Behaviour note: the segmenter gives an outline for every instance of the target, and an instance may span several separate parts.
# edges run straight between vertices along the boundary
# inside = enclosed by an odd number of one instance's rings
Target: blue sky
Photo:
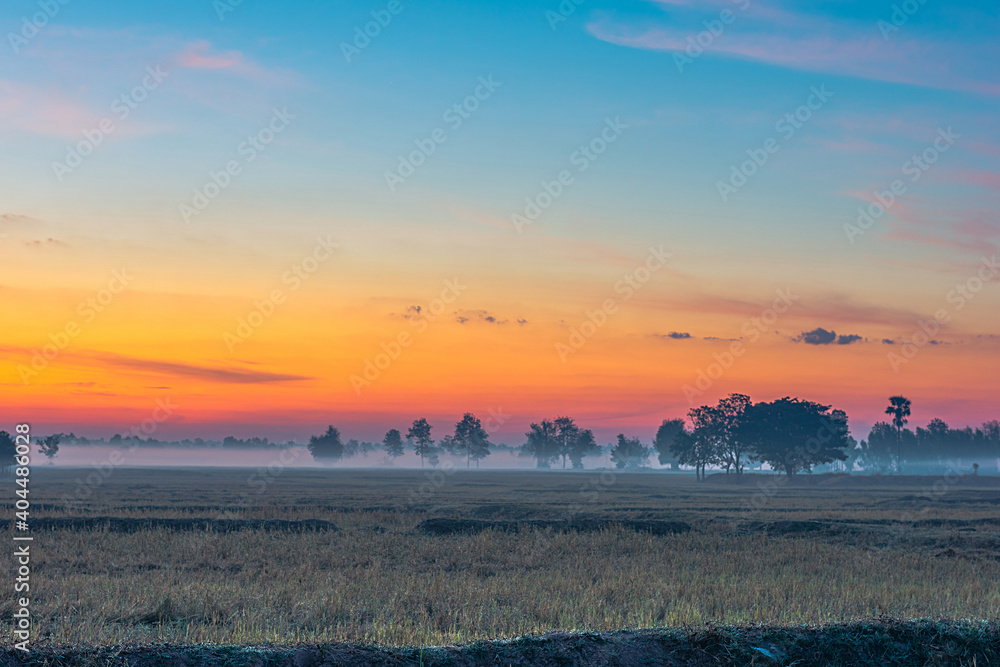
[[[773,331],[775,367],[784,367],[802,332],[821,327],[859,336],[850,364],[887,366],[882,339],[899,340],[998,249],[1000,181],[998,6],[994,3],[704,1],[446,3],[421,0],[390,2],[280,3],[246,0],[220,15],[221,0],[137,3],[16,1],[0,15],[6,42],[0,61],[0,185],[6,269],[3,284],[18,304],[32,304],[41,336],[63,317],[55,304],[127,259],[145,267],[144,295],[170,302],[164,322],[184,321],[196,353],[118,323],[88,343],[93,348],[131,342],[135,356],[176,354],[203,365],[278,363],[275,350],[297,347],[288,337],[234,359],[218,352],[215,314],[231,319],[323,233],[337,234],[344,256],[304,300],[328,305],[331,328],[308,344],[323,350],[341,340],[339,363],[326,379],[344,385],[348,367],[365,359],[363,338],[392,327],[392,318],[458,271],[470,274],[480,289],[471,308],[539,322],[497,356],[549,354],[554,340],[616,282],[616,273],[641,261],[649,247],[664,244],[674,251],[669,282],[649,289],[584,375],[588,386],[654,382],[624,351],[628,337],[692,330],[708,341],[728,337],[778,288],[794,284],[813,305]],[[920,353],[926,372],[909,380],[929,395],[926,378],[942,376],[947,366],[995,356],[997,290],[992,282],[940,339],[949,345]],[[672,411],[684,378],[712,359],[709,347],[693,352],[659,348]],[[573,182],[525,231],[517,232],[511,220],[567,169]],[[905,192],[869,230],[852,237],[847,228],[896,179],[905,179]],[[183,209],[217,172],[234,160],[240,172],[206,209],[184,219]],[[385,176],[438,129],[446,137],[405,182],[390,190]],[[79,166],[60,178],[55,166],[107,117],[115,127]],[[949,376],[968,409],[941,400],[941,408],[971,415],[989,381]],[[168,73],[124,119],[115,117],[115,100],[131,94],[156,67]],[[250,162],[239,149],[267,126],[277,112],[291,119]],[[624,128],[583,171],[573,159],[610,124]],[[345,58],[344,49],[374,14],[393,17],[365,47]],[[473,96],[484,80],[496,82],[457,128],[449,124],[447,111]],[[769,144],[771,149],[742,186],[720,195],[732,175]],[[831,369],[848,367],[817,351],[815,384],[845,382]],[[20,38],[23,22],[48,7],[54,16],[32,36]],[[936,161],[909,181],[907,163],[928,149]],[[520,384],[497,366],[486,375],[512,389]],[[766,372],[739,379],[775,391]],[[871,389],[881,393],[900,379],[892,372]],[[289,330],[302,331],[309,317],[290,316]],[[7,348],[30,350],[28,334]],[[787,115],[805,114],[790,132]],[[553,371],[552,385],[572,381]],[[932,148],[944,131],[953,141]],[[855,390],[831,390],[830,401]]]

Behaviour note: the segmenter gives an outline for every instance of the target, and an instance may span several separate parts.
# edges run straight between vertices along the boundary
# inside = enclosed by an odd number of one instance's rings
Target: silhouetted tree
[[[893,462],[892,451],[897,441],[897,434],[891,425],[885,422],[876,422],[872,427],[867,440],[863,440],[861,444],[861,453],[859,457],[859,463],[864,470],[875,472],[886,472],[891,469]]]
[[[62,434],[54,434],[41,439],[39,446],[39,451],[48,458],[50,462],[56,455],[58,451],[60,442],[62,438]]]
[[[15,464],[16,448],[15,442],[11,435],[6,431],[0,431],[0,470],[5,470],[11,467]]]
[[[622,434],[618,434],[617,439],[617,443],[612,449],[611,456],[611,460],[617,468],[621,469],[628,468],[633,469],[645,466],[651,449],[642,444],[641,440],[637,438],[627,438]]]
[[[668,420],[664,420],[658,429],[653,442],[653,447],[657,452],[660,465],[670,465],[671,469],[676,470],[679,462],[676,454],[673,450],[674,445],[678,438],[687,435],[685,423],[683,419],[672,419]]]
[[[718,427],[722,433],[718,443],[717,459],[725,467],[727,475],[732,467],[738,476],[743,473],[744,459],[747,454],[747,444],[742,429],[745,412],[751,404],[750,396],[734,393],[718,402],[716,408],[719,418]]]
[[[902,469],[901,465],[902,457],[902,431],[908,420],[907,418],[911,415],[911,401],[904,396],[898,395],[889,398],[889,405],[885,410],[885,414],[893,416],[892,423],[897,431],[897,469],[902,475]]]
[[[704,467],[711,462],[711,451],[706,446],[706,442],[695,435],[694,431],[679,431],[670,447],[671,452],[676,456],[679,464],[692,466],[695,468],[696,478],[701,480]]]
[[[847,417],[846,413],[814,402],[786,397],[769,403],[756,403],[746,409],[742,431],[755,459],[769,464],[773,469],[783,472],[790,477],[800,471],[811,471],[812,466],[848,458],[845,451],[850,445]]]
[[[581,432],[572,418],[566,417],[557,417],[553,422],[556,429],[556,450],[558,454],[562,459],[562,466],[565,470],[567,461],[576,445]]]
[[[398,429],[391,429],[384,435],[383,444],[388,455],[395,458],[404,455],[404,446],[401,434]]]
[[[530,423],[530,430],[526,433],[527,441],[522,448],[525,453],[536,458],[537,468],[549,468],[551,462],[558,459],[559,453],[558,429],[552,421],[544,420],[540,423]]]
[[[996,420],[992,420],[983,423],[982,430],[986,439],[1000,448],[1000,421]]]
[[[475,459],[479,468],[479,461],[490,454],[490,447],[489,436],[483,427],[480,420],[471,413],[465,413],[461,419],[456,425],[454,435],[452,439],[452,446],[455,451],[465,453],[467,458],[467,468],[471,467],[471,460]]]
[[[436,456],[433,445],[434,441],[431,437],[431,426],[425,418],[421,418],[414,421],[407,434],[407,440],[413,443],[414,451],[421,457],[421,467],[424,466],[425,457],[430,457],[433,453],[435,461],[432,465],[436,465]]]
[[[308,446],[310,452],[314,459],[321,460],[338,460],[342,458],[344,453],[344,448],[339,430],[333,426],[329,426],[326,432],[319,436],[311,436]]]
[[[584,468],[583,459],[586,456],[591,456],[600,454],[601,450],[597,444],[594,436],[591,430],[586,429],[584,430],[579,430],[570,448],[569,458],[574,469],[580,469]]]
[[[724,414],[717,407],[707,406],[702,406],[690,409],[688,414],[692,424],[692,428],[685,456],[686,460],[681,462],[696,466],[696,476],[704,479],[706,465],[721,463],[721,457],[720,453],[727,435],[727,427]]]
[[[346,458],[356,457],[361,450],[361,443],[357,440],[352,438],[343,446],[343,456]]]
[[[961,429],[950,428],[943,420],[934,417],[925,428],[917,427],[915,436],[907,429],[902,430],[904,452],[916,452],[919,458],[928,459],[935,459],[938,464],[946,464],[955,468],[964,468],[972,461],[979,458],[996,459],[1000,453],[1000,423],[994,421],[985,423],[979,428],[966,427]],[[910,457],[903,456],[905,461]]]

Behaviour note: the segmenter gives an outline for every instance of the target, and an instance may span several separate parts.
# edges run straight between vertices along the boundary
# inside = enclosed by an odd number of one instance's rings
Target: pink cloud
[[[1000,172],[985,171],[979,170],[961,170],[959,173],[959,181],[997,191],[1000,191]]]
[[[196,69],[205,69],[212,70],[234,68],[246,64],[242,53],[238,51],[230,51],[216,54],[210,53],[211,45],[206,41],[202,40],[191,44],[176,57],[178,66]]]
[[[44,89],[28,84],[21,84],[0,80],[0,123],[24,131],[45,136],[73,139],[78,138],[83,129],[93,127],[99,122],[102,116],[98,112],[60,92],[52,89]]]
[[[299,83],[299,77],[296,73],[286,70],[265,68],[246,57],[241,51],[233,50],[216,53],[208,41],[202,40],[187,45],[174,58],[176,66],[195,70],[225,72],[239,76],[267,86],[282,86]]]

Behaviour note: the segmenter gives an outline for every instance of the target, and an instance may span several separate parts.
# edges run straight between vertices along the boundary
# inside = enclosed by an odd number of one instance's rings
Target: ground
[[[985,664],[1000,609],[1000,478],[964,476],[918,477],[803,476],[790,482],[776,476],[714,476],[703,482],[681,474],[604,472],[368,471],[190,469],[118,470],[88,486],[87,471],[33,470],[32,610],[38,661],[73,650],[99,652],[101,647],[160,646],[338,644],[341,650],[375,651],[373,661],[408,660],[407,654],[363,648],[465,645],[465,649],[425,649],[424,665],[440,659],[457,665],[480,654],[515,664],[508,653],[542,645],[569,661],[580,646],[642,661],[669,644],[685,655],[698,631],[732,656],[747,654],[773,665],[808,632],[810,627],[854,623],[842,635],[894,646],[920,646],[919,638],[935,637]],[[753,633],[789,632],[772,658],[752,645]],[[0,632],[11,637],[12,598],[0,602]],[[573,633],[513,643],[478,643],[555,633]],[[291,664],[325,664],[311,659],[301,651]],[[931,619],[923,624],[898,624],[894,619]],[[892,628],[908,639],[884,639]],[[8,576],[14,579],[13,559],[7,559]]]

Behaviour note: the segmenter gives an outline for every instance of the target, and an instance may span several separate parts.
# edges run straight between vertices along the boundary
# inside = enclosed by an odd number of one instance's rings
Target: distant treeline
[[[702,478],[710,467],[739,475],[746,469],[767,467],[790,476],[816,470],[847,471],[858,469],[874,473],[902,473],[906,463],[915,463],[913,473],[948,468],[961,472],[978,472],[980,462],[1000,471],[1000,421],[985,422],[981,428],[950,429],[941,419],[933,419],[926,428],[906,429],[912,403],[903,396],[891,396],[885,411],[892,421],[876,423],[867,439],[859,443],[850,433],[846,413],[829,405],[788,397],[769,402],[753,403],[749,396],[734,393],[714,404],[689,409],[686,420],[678,418],[663,420],[649,446],[639,438],[618,434],[617,441],[600,448],[590,430],[579,427],[573,418],[562,416],[531,424],[519,454],[535,458],[538,469],[559,465],[582,469],[584,457],[609,455],[617,469],[648,468],[650,456],[655,453],[660,464],[675,470],[690,466]],[[468,468],[489,456],[498,446],[492,443],[487,429],[473,413],[467,413],[455,424],[453,432],[436,441],[432,436],[432,426],[425,417],[414,421],[404,436],[399,429],[389,429],[381,444],[388,457],[400,457],[409,449],[420,457],[422,465],[438,466],[441,452],[465,457]],[[337,460],[353,454],[352,440],[344,444],[339,430],[331,425],[324,434],[311,437],[308,448],[316,460]]]
[[[500,426],[490,416],[486,426],[473,413],[465,413],[449,433],[436,441],[427,418],[416,419],[405,433],[391,428],[379,443],[348,439],[345,443],[338,428],[330,425],[323,434],[311,436],[307,446],[313,457],[324,462],[376,454],[393,460],[411,450],[419,457],[422,465],[439,466],[442,453],[466,458],[467,467],[477,466],[494,451],[507,451],[535,459],[537,468],[584,468],[584,458],[608,456],[617,469],[647,468],[654,453],[660,465],[676,470],[691,467],[700,478],[711,468],[739,475],[747,469],[762,469],[764,465],[790,476],[802,472],[859,470],[878,474],[923,473],[945,470],[975,474],[981,465],[1000,473],[1000,420],[987,421],[978,428],[952,429],[938,417],[914,431],[907,428],[912,403],[903,396],[891,396],[885,412],[891,419],[874,424],[867,439],[859,442],[850,434],[846,412],[827,405],[788,397],[769,402],[753,403],[747,395],[734,393],[712,405],[691,408],[685,418],[664,419],[650,443],[618,433],[617,441],[600,447],[590,429],[581,428],[572,417],[560,416],[531,424],[522,445],[512,446],[491,442],[490,433]],[[116,435],[109,439],[90,439],[70,434],[57,434],[34,440],[41,454],[53,458],[61,444],[236,449],[280,449],[302,446],[294,441],[279,443],[263,438],[240,439],[230,436],[218,441],[197,438],[171,441]],[[12,461],[15,450],[11,435],[0,430],[0,461]]]
[[[160,440],[150,437],[144,439],[138,436],[123,436],[117,433],[108,439],[78,436],[73,433],[61,433],[56,435],[60,443],[85,446],[92,445],[100,445],[123,446],[140,445],[144,447],[218,448],[281,449],[291,447],[298,447],[302,444],[291,441],[283,443],[271,441],[267,438],[256,437],[245,439],[239,439],[229,435],[222,440],[207,440],[200,438],[177,440],[172,441]]]

